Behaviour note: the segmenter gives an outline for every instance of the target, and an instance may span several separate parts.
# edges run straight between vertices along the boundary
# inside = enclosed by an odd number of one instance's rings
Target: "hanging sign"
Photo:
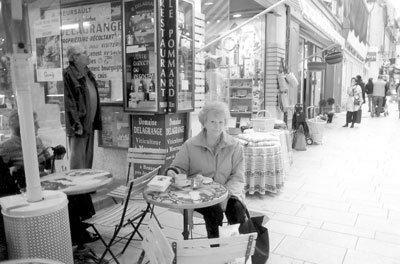
[[[325,57],[325,61],[326,63],[331,65],[336,64],[342,62],[343,58],[343,53],[340,51],[334,51],[330,53],[328,53]]]

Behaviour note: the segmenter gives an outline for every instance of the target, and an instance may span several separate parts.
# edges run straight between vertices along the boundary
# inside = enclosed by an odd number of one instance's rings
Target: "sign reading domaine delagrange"
[[[131,134],[134,135],[132,145],[136,148],[140,148],[167,149],[166,165],[167,167],[175,157],[181,146],[187,138],[185,126],[187,125],[187,114],[183,113],[179,113],[173,114],[164,115],[166,114],[144,115],[132,115],[132,129]],[[140,173],[154,169],[152,166],[141,164],[135,164],[135,177],[141,175]]]

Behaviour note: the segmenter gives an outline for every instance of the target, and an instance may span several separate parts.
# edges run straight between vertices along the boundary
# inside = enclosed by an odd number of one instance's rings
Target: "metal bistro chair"
[[[158,174],[161,174],[166,159],[167,149],[139,148],[129,148],[127,153],[128,171],[126,179],[126,183],[130,182],[129,181],[131,172],[131,168],[134,167],[134,164],[138,164],[141,166],[146,166],[152,169],[156,168],[156,166],[160,166],[159,169]],[[127,185],[121,185],[106,194],[113,199],[116,204],[119,200],[123,199],[125,193],[127,189]],[[154,205],[151,205],[151,213],[150,217],[154,217],[158,223],[161,229],[162,228],[160,223],[154,213]],[[142,195],[139,194],[132,197],[130,199],[139,200],[144,200]]]
[[[223,238],[184,240],[169,242],[161,230],[152,219],[147,226],[142,243],[143,250],[139,258],[138,264],[141,264],[146,257],[153,264],[189,263],[194,264],[217,264],[228,263],[238,258],[243,258],[245,263],[254,253],[257,233],[243,234],[235,236]],[[211,247],[218,244],[218,247]]]
[[[99,264],[103,260],[107,252],[109,252],[114,260],[119,263],[117,256],[123,255],[130,242],[137,233],[142,240],[143,236],[139,233],[139,228],[148,212],[151,212],[151,207],[149,203],[145,204],[141,202],[136,202],[130,199],[133,196],[137,194],[142,194],[143,190],[147,185],[148,182],[156,176],[160,168],[160,166],[139,178],[129,181],[127,190],[123,199],[123,203],[118,203],[112,206],[99,211],[92,218],[82,221],[91,226],[106,248],[105,250],[99,259]],[[107,243],[104,238],[96,227],[97,226],[115,228],[110,241]],[[120,253],[116,255],[112,252],[111,247],[120,241],[127,239],[127,241],[124,247]],[[119,236],[121,229],[128,226],[133,226],[133,231],[123,236]]]

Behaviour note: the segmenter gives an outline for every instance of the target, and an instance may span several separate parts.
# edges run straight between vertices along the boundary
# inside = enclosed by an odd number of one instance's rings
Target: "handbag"
[[[240,223],[239,230],[239,234],[246,234],[250,233],[257,232],[255,251],[251,258],[252,258],[252,264],[265,264],[269,257],[269,236],[268,229],[262,225],[264,221],[264,215],[251,217],[245,205],[236,197],[232,196],[228,201],[227,208],[225,213],[229,224]],[[245,211],[245,215],[242,216],[243,210],[238,210],[237,206],[241,206]]]
[[[356,119],[356,123],[360,124],[361,123],[362,111],[360,108],[357,112]]]
[[[265,216],[259,216],[251,217],[246,207],[245,210],[247,216],[247,220],[239,226],[239,233],[244,234],[252,233],[256,231],[258,235],[256,239],[256,244],[254,253],[251,258],[252,260],[252,264],[265,264],[269,257],[269,236],[268,229],[262,225]]]
[[[361,102],[360,98],[358,98],[354,97],[354,105],[360,105],[361,103]]]

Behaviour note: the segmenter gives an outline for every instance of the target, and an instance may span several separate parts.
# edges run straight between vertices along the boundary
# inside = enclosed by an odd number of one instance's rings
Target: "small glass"
[[[191,180],[191,185],[192,189],[197,189],[201,187],[202,183],[202,178],[198,177],[193,177]]]

